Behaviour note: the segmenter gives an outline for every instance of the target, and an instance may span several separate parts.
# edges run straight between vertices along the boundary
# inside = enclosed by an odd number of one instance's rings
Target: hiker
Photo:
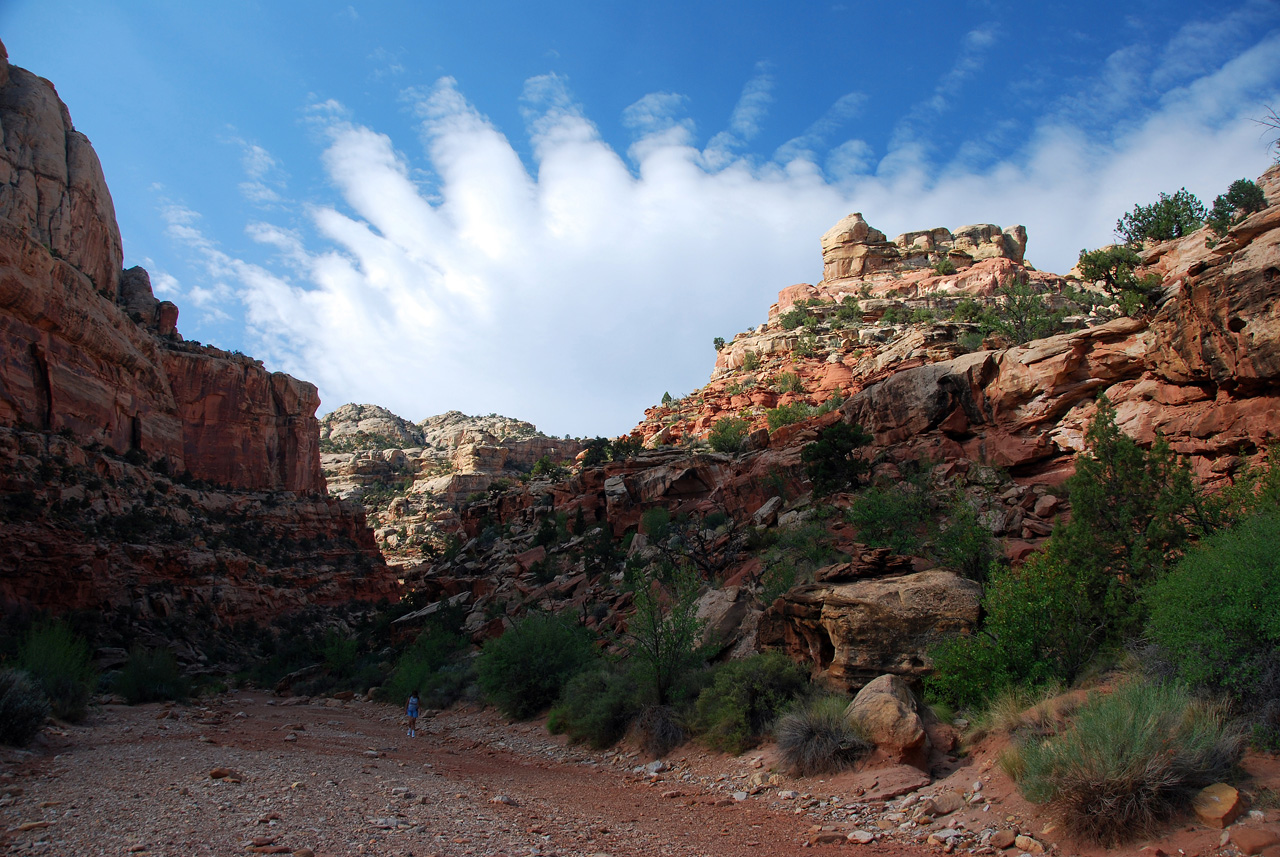
[[[407,702],[406,713],[408,720],[408,737],[416,737],[416,724],[419,714],[419,692],[415,689],[411,694]]]

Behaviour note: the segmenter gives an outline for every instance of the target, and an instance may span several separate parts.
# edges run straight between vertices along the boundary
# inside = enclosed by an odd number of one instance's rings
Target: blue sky
[[[1235,178],[1258,176],[1273,160],[1258,119],[1280,102],[1280,3],[1270,2],[1013,3],[518,2],[312,2],[126,3],[2,0],[0,31],[12,61],[52,80],[102,159],[125,241],[126,264],[147,267],[158,294],[179,304],[183,335],[262,358],[268,366],[318,383],[326,411],[348,401],[380,403],[413,420],[451,409],[528,418],[549,434],[614,435],[628,430],[667,391],[680,396],[704,383],[715,359],[711,341],[760,323],[780,287],[821,277],[818,236],[851,210],[887,233],[981,222],[1028,226],[1030,260],[1043,270],[1066,271],[1081,248],[1108,244],[1120,213],[1185,185],[1208,203]]]

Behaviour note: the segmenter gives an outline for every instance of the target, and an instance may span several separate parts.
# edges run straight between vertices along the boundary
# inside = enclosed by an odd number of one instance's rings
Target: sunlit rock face
[[[177,618],[196,610],[211,622],[261,621],[311,605],[395,597],[398,589],[358,508],[327,497],[319,457],[316,386],[267,369],[250,357],[184,341],[177,330],[177,306],[156,299],[144,269],[122,270],[121,240],[101,166],[87,138],[77,131],[51,83],[9,63],[0,45],[0,502],[0,604],[16,609],[123,611],[139,620]]]

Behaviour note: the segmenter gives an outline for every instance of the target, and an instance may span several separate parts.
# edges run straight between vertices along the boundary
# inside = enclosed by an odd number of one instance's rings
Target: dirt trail
[[[46,745],[31,752],[0,750],[0,852],[18,854],[100,855],[220,855],[254,853],[337,855],[607,855],[615,857],[666,855],[787,855],[807,849],[818,825],[831,822],[833,802],[826,796],[782,798],[776,788],[747,795],[752,757],[728,758],[688,747],[675,751],[666,771],[650,775],[640,757],[568,746],[537,724],[506,724],[491,710],[460,708],[421,722],[417,739],[406,737],[397,710],[365,702],[274,700],[263,694],[241,691],[195,706],[104,706],[82,725],[46,731]],[[837,849],[888,857],[920,855],[926,851],[878,841],[868,845],[813,845],[819,852]]]

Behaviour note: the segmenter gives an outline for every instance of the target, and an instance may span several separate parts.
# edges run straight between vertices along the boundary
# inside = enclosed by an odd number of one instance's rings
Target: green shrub
[[[859,538],[871,547],[889,547],[894,553],[909,554],[921,549],[923,542],[921,532],[931,519],[932,513],[929,494],[923,485],[908,481],[887,486],[873,486],[864,490],[855,498],[846,511],[846,520],[858,528]]]
[[[808,683],[804,671],[782,652],[769,652],[725,663],[716,670],[711,684],[698,696],[696,704],[696,725],[704,740],[711,748],[736,755],[756,745],[784,708],[803,692]]]
[[[903,324],[908,322],[910,315],[908,310],[902,306],[895,304],[886,309],[880,319],[880,324],[885,326]]]
[[[1001,547],[990,529],[981,522],[974,507],[963,494],[958,494],[949,506],[947,520],[935,540],[935,551],[942,562],[965,577],[984,584],[991,564],[1001,559],[1002,555]]]
[[[584,742],[597,749],[609,747],[621,739],[640,709],[633,679],[625,672],[602,665],[578,673],[569,679],[564,688],[560,699],[550,711],[547,728],[554,734],[567,734],[572,741]]]
[[[1053,335],[1061,329],[1065,312],[1051,308],[1044,295],[1037,292],[1028,282],[1013,282],[998,291],[1003,300],[996,312],[994,328],[1019,344]]]
[[[1093,251],[1081,250],[1077,264],[1084,279],[1090,282],[1102,282],[1106,291],[1118,302],[1126,315],[1135,315],[1139,310],[1149,309],[1160,292],[1160,276],[1151,273],[1139,281],[1135,272],[1140,263],[1140,257],[1132,248],[1125,246],[1114,246]]]
[[[61,719],[74,722],[84,717],[96,678],[88,644],[60,620],[36,625],[26,637],[19,659],[19,664],[40,687],[48,699],[53,715]]]
[[[800,582],[811,582],[814,570],[839,561],[842,555],[832,546],[832,537],[820,521],[810,520],[800,525],[768,532],[772,541],[766,545],[760,558],[764,569],[761,579],[762,589],[758,596],[767,605]]]
[[[784,426],[796,423],[811,415],[811,409],[807,404],[801,401],[797,401],[789,404],[766,410],[765,414],[768,427],[771,433]]]
[[[780,393],[800,393],[804,391],[803,382],[797,373],[793,372],[784,372],[777,375],[773,381],[773,386],[776,391]]]
[[[716,452],[734,454],[741,452],[750,428],[749,423],[745,420],[735,417],[727,417],[719,420],[713,425],[708,437],[711,448]]]
[[[813,485],[815,494],[824,496],[856,484],[869,469],[869,464],[856,454],[857,450],[871,443],[874,438],[859,425],[839,422],[826,428],[818,435],[818,439],[804,447],[801,452],[801,459],[806,468],[806,474]]]
[[[943,257],[932,267],[936,275],[943,276],[951,275],[956,273],[957,269],[953,261],[948,257]]]
[[[840,695],[820,695],[806,700],[795,710],[784,715],[778,722],[774,731],[783,764],[795,776],[812,776],[847,769],[870,753],[873,748],[870,742],[851,725],[844,715],[850,700]]]
[[[1132,212],[1124,215],[1117,221],[1116,234],[1128,243],[1137,244],[1147,239],[1164,241],[1182,237],[1198,229],[1205,220],[1206,212],[1202,203],[1184,187],[1171,195],[1160,193],[1157,202],[1147,206],[1136,206]]]
[[[965,353],[971,353],[982,349],[985,341],[985,337],[981,332],[971,330],[961,333],[956,342]]]
[[[807,358],[811,358],[816,355],[818,348],[818,341],[816,336],[812,334],[805,334],[798,339],[793,349],[793,354],[798,357]],[[802,391],[802,387],[795,391],[797,392]]]
[[[324,663],[332,678],[340,682],[353,676],[356,667],[359,645],[355,638],[336,628],[330,628],[325,634],[321,643],[321,653],[324,659]]]
[[[746,372],[753,372],[759,369],[760,365],[760,357],[754,352],[747,352],[744,356],[741,369]]]
[[[635,609],[627,624],[626,637],[632,672],[642,699],[652,705],[665,706],[671,703],[686,677],[702,660],[699,650],[702,634],[702,623],[697,616],[696,600],[701,589],[697,573],[686,565],[673,565],[663,562],[627,571],[627,583],[632,587]]]
[[[123,697],[129,705],[160,701],[185,701],[191,693],[191,685],[189,679],[181,673],[174,653],[166,648],[150,650],[140,646],[136,646],[131,649],[128,661],[114,677],[111,686],[113,691]]]
[[[841,303],[835,313],[835,318],[844,325],[847,325],[861,321],[862,317],[862,311],[859,302],[855,299],[849,298]]]
[[[1029,801],[1046,805],[1070,833],[1110,847],[1124,840],[1148,835],[1190,803],[1196,791],[1227,776],[1239,758],[1242,746],[1239,734],[1228,725],[1223,708],[1196,701],[1180,688],[1130,681],[1105,696],[1095,696],[1077,712],[1070,727],[1056,737],[1019,747],[1019,788]]]
[[[462,611],[456,608],[445,608],[430,619],[414,642],[399,657],[388,681],[379,689],[378,698],[383,701],[398,704],[407,699],[414,690],[418,691],[424,708],[445,708],[463,696],[474,679],[474,667],[464,655],[469,641],[459,633],[463,616]]]
[[[1088,600],[1081,595],[1082,583],[1074,568],[1043,553],[1033,555],[1020,569],[993,567],[983,597],[984,623],[980,631],[944,642],[931,652],[934,671],[924,681],[929,695],[968,710],[978,708],[997,693],[1014,685],[1034,687],[1072,678],[1097,651],[1097,643],[1090,638],[1094,626],[1085,622],[1089,613]]]
[[[593,660],[595,652],[589,633],[583,628],[560,616],[532,612],[519,620],[501,636],[486,642],[476,663],[478,683],[485,696],[508,717],[526,719],[537,714],[556,701],[569,678]]]
[[[25,745],[39,732],[50,712],[49,702],[37,684],[24,671],[9,669],[0,669],[0,744],[20,747]]]
[[[722,337],[715,337],[713,340],[713,346],[717,352],[723,349],[726,343],[725,339]]]
[[[1207,221],[1217,234],[1224,235],[1230,227],[1241,221],[1250,214],[1265,209],[1267,202],[1263,190],[1254,181],[1247,179],[1240,179],[1233,182],[1226,193],[1219,195],[1215,200]]]
[[[793,330],[803,325],[810,316],[810,315],[805,309],[797,308],[784,313],[779,317],[779,321],[782,327],[786,330]]]
[[[648,536],[651,542],[656,542],[664,540],[670,535],[671,527],[671,518],[670,511],[662,506],[655,506],[642,512],[639,526],[639,530]]]
[[[1275,667],[1280,661],[1280,556],[1275,549],[1280,543],[1280,511],[1273,511],[1247,519],[1235,527],[1211,536],[1186,555],[1168,575],[1154,583],[1145,596],[1151,612],[1145,632],[1173,661],[1180,679],[1194,686],[1226,693],[1253,709],[1267,700],[1280,697]]]

